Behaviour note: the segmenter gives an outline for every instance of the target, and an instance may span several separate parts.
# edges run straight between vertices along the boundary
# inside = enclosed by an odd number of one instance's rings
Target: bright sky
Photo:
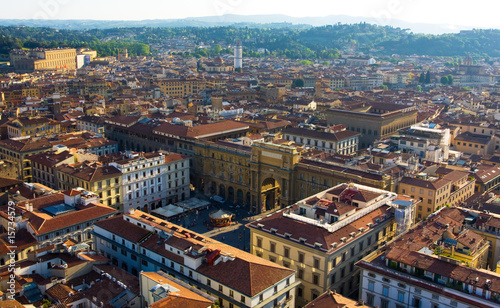
[[[462,25],[480,28],[500,28],[500,19],[497,15],[500,5],[497,1],[487,0],[464,1],[460,0],[350,0],[346,1],[326,0],[224,0],[87,0],[31,0],[7,1],[3,0],[1,6],[0,19],[76,19],[121,20],[164,19],[208,16],[216,16],[226,14],[250,15],[259,14],[282,14],[297,17],[310,17],[342,14],[347,15],[379,18],[381,25],[394,19],[414,22],[452,25]]]

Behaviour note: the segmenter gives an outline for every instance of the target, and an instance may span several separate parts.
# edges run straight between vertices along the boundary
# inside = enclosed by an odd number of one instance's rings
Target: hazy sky
[[[373,17],[378,18],[383,25],[392,19],[414,22],[447,24],[451,26],[456,25],[463,25],[481,28],[500,28],[500,20],[497,16],[497,12],[500,7],[500,2],[489,0],[462,1],[438,0],[324,0],[291,1],[273,0],[120,0],[17,0],[2,0],[0,19],[85,19],[118,20],[164,19],[233,14],[247,15],[260,14],[283,14],[296,17],[307,17],[343,14],[347,15]]]

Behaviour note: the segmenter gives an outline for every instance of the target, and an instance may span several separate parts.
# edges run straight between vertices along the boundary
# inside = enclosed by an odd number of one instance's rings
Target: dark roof
[[[457,141],[461,141],[477,143],[482,144],[487,144],[491,141],[492,137],[493,136],[488,136],[470,133],[471,132],[464,132],[455,137],[456,142]]]
[[[83,116],[82,116],[78,118],[77,117],[77,121],[82,121],[91,123],[96,124],[104,124],[106,119],[105,117],[102,117],[87,115]]]
[[[152,232],[128,222],[123,219],[123,215],[117,215],[119,216],[112,217],[102,221],[96,222],[95,225],[104,229],[110,232],[118,235],[132,242],[138,242],[146,237],[152,233]]]
[[[52,152],[54,153],[42,153],[36,154],[26,157],[28,159],[39,164],[49,167],[53,167],[55,166],[59,163],[73,156],[69,151],[64,151],[59,153]]]

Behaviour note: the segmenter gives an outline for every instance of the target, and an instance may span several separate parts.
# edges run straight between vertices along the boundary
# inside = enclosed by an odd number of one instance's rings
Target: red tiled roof
[[[92,204],[91,204],[72,212],[51,217],[46,214],[43,214],[39,212],[31,212],[25,213],[29,221],[28,223],[33,229],[36,235],[38,235],[64,229],[77,224],[92,220],[108,217],[116,213],[116,210],[110,207],[100,204]]]
[[[117,215],[119,216],[112,217],[102,221],[96,222],[95,225],[104,229],[112,233],[117,234],[126,239],[132,242],[138,242],[146,237],[152,233],[147,230],[128,222],[124,221],[123,215]]]
[[[10,139],[0,140],[0,146],[10,149],[17,152],[25,152],[37,150],[47,149],[51,149],[52,145],[49,141],[45,139],[41,139],[37,141],[31,139],[15,140]]]

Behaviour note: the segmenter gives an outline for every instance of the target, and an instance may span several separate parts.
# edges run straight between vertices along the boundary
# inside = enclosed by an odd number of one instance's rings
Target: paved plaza
[[[171,219],[170,222],[180,225],[200,234],[213,238],[221,242],[246,251],[249,251],[249,231],[244,225],[269,213],[257,215],[253,214],[238,206],[226,203],[219,203],[205,196],[197,194],[195,197],[202,200],[210,201],[210,206],[201,210],[195,211],[178,218]],[[227,227],[215,228],[210,225],[210,219],[209,214],[220,209],[222,209],[236,215],[232,225]]]

